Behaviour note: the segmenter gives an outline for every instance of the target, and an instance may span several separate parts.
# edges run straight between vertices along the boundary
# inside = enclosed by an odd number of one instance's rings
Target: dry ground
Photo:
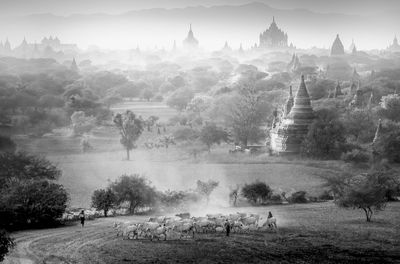
[[[5,263],[9,264],[14,263],[400,263],[400,203],[389,204],[385,211],[375,215],[372,223],[366,223],[361,211],[346,210],[337,208],[332,202],[314,204],[242,208],[221,208],[221,212],[225,213],[239,211],[248,211],[262,213],[271,210],[277,216],[279,228],[278,232],[255,232],[247,234],[233,234],[228,239],[222,234],[204,234],[196,235],[195,239],[183,240],[152,241],[142,240],[123,240],[115,235],[112,225],[113,221],[123,220],[143,221],[147,217],[141,216],[136,216],[113,218],[105,218],[87,222],[87,226],[82,229],[77,225],[51,229],[18,232],[14,234],[17,241],[17,247],[7,259]]]

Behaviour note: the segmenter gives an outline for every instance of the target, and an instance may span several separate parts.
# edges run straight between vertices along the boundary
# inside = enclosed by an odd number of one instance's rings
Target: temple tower
[[[301,144],[307,134],[309,129],[309,125],[313,122],[315,115],[311,105],[311,101],[304,80],[304,76],[302,76],[300,86],[293,101],[293,106],[287,116],[284,116],[278,125],[270,131],[271,144],[271,148],[273,152],[281,154],[299,153]],[[290,100],[290,95],[288,100]]]
[[[184,39],[183,43],[183,47],[187,49],[193,49],[198,48],[199,42],[194,36],[194,34],[192,30],[192,26],[190,23],[189,31],[187,36],[186,39]]]
[[[333,43],[331,50],[331,56],[338,56],[343,55],[345,54],[344,49],[344,47],[339,37],[339,34],[337,34],[336,38]]]

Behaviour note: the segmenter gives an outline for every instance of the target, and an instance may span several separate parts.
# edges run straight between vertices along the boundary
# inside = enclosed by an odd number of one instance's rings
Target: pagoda
[[[400,46],[398,42],[397,36],[396,35],[392,43],[388,48],[389,51],[394,52],[400,52]]]
[[[304,80],[304,76],[301,76],[301,82],[293,102],[293,107],[290,107],[289,112],[286,116],[284,115],[278,124],[273,124],[273,128],[270,130],[271,148],[272,152],[280,154],[284,154],[299,153],[302,142],[307,134],[309,129],[309,125],[313,122],[315,115],[311,105],[311,101]],[[290,95],[287,103],[290,105]]]
[[[273,20],[269,28],[260,34],[259,38],[260,42],[259,44],[259,48],[288,48],[288,38],[287,33],[286,33],[279,28],[276,23],[274,18],[273,16]]]
[[[192,29],[192,25],[190,23],[190,26],[188,34],[186,38],[183,42],[183,47],[187,49],[193,49],[198,48],[199,42],[194,36]]]
[[[331,52],[331,56],[338,56],[343,55],[345,54],[344,49],[344,47],[339,37],[339,34],[337,34],[336,38],[333,43],[332,45]]]

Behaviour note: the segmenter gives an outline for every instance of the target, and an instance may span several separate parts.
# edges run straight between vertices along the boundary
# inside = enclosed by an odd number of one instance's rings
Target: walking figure
[[[226,236],[229,236],[230,232],[231,226],[227,218],[226,221],[224,225],[225,225],[226,232]]]
[[[85,217],[84,211],[83,209],[79,215],[80,220],[81,224],[82,229],[84,227]]]

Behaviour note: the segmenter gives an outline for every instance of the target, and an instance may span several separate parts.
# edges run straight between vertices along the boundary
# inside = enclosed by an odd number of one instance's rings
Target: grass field
[[[331,201],[326,203],[246,208],[227,208],[221,212],[226,213],[240,211],[259,213],[274,212],[278,222],[278,231],[256,231],[246,234],[232,234],[228,239],[222,234],[196,234],[195,239],[158,241],[138,240],[123,240],[115,234],[111,224],[115,221],[143,221],[148,217],[142,216],[133,216],[113,218],[105,218],[89,221],[83,229],[76,225],[53,229],[15,232],[17,247],[6,260],[6,264],[17,263],[400,263],[400,203],[391,203],[385,210],[374,216],[372,223],[366,223],[362,211],[338,209]]]
[[[167,122],[170,118],[178,113],[177,111],[169,107],[163,102],[155,102],[135,101],[130,102],[126,102],[112,106],[111,110],[115,112],[122,112],[128,110],[132,110],[135,114],[140,115],[144,118],[151,116],[158,116],[161,122]]]

